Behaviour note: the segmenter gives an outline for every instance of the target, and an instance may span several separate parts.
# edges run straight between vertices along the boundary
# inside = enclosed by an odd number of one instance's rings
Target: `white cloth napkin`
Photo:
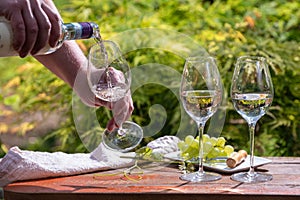
[[[8,184],[16,181],[38,179],[43,178],[65,176],[80,174],[110,169],[115,169],[132,166],[136,160],[127,158],[130,157],[135,158],[135,152],[124,153],[113,151],[108,149],[101,143],[92,153],[83,153],[69,154],[61,152],[56,152],[52,153],[46,152],[39,152],[35,151],[21,150],[17,147],[12,147],[2,160],[0,160],[0,188]],[[178,150],[177,144],[180,139],[175,136],[165,136],[148,143],[147,146],[153,150],[153,152],[164,154],[176,151]],[[121,156],[127,157],[122,159]]]
[[[134,164],[134,159],[120,158],[120,156],[132,157],[136,156],[134,152],[126,153],[122,153],[109,150],[101,143],[92,153],[83,153],[69,154],[61,152],[53,152],[55,153],[30,151],[26,150],[21,150],[17,147],[12,147],[0,162],[0,188],[8,184],[16,181],[25,180],[72,175],[98,171],[102,170],[122,168],[130,166]]]

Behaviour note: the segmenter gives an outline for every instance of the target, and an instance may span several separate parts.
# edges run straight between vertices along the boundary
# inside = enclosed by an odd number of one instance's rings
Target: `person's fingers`
[[[42,8],[47,15],[49,20],[51,24],[51,28],[49,40],[49,44],[51,47],[55,47],[57,44],[61,36],[61,25],[62,21],[61,18],[56,10],[54,10],[49,6],[45,4],[42,4]]]
[[[126,97],[128,98],[128,109],[126,117],[125,115],[125,120],[126,120],[131,116],[134,109],[133,101],[131,97],[131,96]]]
[[[113,131],[115,128],[119,128],[116,124],[114,120],[114,118],[113,118],[110,120],[109,121],[107,124],[106,128],[108,131],[109,132]]]
[[[128,119],[131,115],[133,110],[133,106],[131,102],[130,103],[131,98],[129,99],[128,100],[127,98],[122,101],[118,102],[118,105],[114,105],[113,110],[114,117],[116,122],[119,124],[120,124]]]
[[[95,99],[94,104],[95,106],[100,107],[98,106],[103,106],[111,110],[112,110],[113,104],[114,103],[110,102],[104,101],[94,96]]]
[[[129,91],[127,95],[122,99],[118,101],[113,104],[113,110],[112,108],[114,119],[115,125],[117,126],[121,126],[122,123],[128,119],[131,115],[133,111],[133,104],[131,96]]]
[[[27,8],[23,9],[22,11],[26,34],[25,38],[25,42],[20,51],[19,52],[20,57],[24,57],[29,54],[33,47],[36,42],[38,33],[38,25],[34,17],[30,5],[31,7],[30,2],[26,1],[25,0]]]
[[[13,48],[16,52],[20,52],[25,42],[26,38],[26,30],[21,12],[16,12],[15,14],[10,16],[11,26],[13,34],[13,39],[12,44]]]
[[[114,119],[116,126],[120,127],[123,122],[126,121],[126,117],[128,114],[127,110],[123,110],[125,111],[118,114],[119,115],[114,115]]]
[[[32,11],[36,20],[36,21],[38,28],[38,32],[36,40],[34,45],[31,51],[32,56],[33,55],[37,53],[48,44],[50,33],[51,25],[47,15],[46,14],[42,9],[38,2],[34,0],[31,0]]]
[[[125,112],[127,112],[127,103],[123,100],[125,99],[122,99],[118,101],[113,103],[112,108],[113,115],[116,116],[120,115]]]
[[[114,117],[108,122],[106,127],[109,132],[110,132],[116,128],[119,128],[122,124],[125,121],[131,116],[133,109],[133,107],[129,106],[124,106],[122,107],[127,109],[123,110],[117,115],[114,114]]]
[[[125,81],[124,75],[123,72],[120,71],[115,69],[116,68],[110,67],[109,66],[109,70],[108,68],[110,74],[111,82],[114,83],[124,83]]]

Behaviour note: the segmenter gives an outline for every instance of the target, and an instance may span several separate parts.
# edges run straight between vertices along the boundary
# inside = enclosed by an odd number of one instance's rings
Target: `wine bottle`
[[[65,23],[61,25],[61,36],[56,47],[52,48],[48,44],[35,55],[44,55],[49,54],[57,50],[62,45],[64,41],[69,40],[87,39],[95,37],[99,34],[99,29],[98,25],[92,22],[75,22],[71,23]],[[18,54],[12,47],[12,38],[13,36],[11,27],[9,21],[5,20],[2,18],[0,18],[0,57],[15,56],[19,55]]]

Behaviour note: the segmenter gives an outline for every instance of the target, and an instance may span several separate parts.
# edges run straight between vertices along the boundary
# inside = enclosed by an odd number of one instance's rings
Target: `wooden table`
[[[169,200],[188,200],[203,199],[207,200],[211,199],[215,200],[219,199],[224,200],[257,199],[259,200],[300,199],[300,158],[275,157],[277,158],[270,158],[273,162],[258,168],[259,170],[264,171],[273,175],[273,180],[269,182],[256,184],[245,184],[236,182],[231,180],[229,175],[223,175],[221,180],[214,182],[196,184],[185,182],[179,179],[180,173],[176,166],[163,166],[149,169],[143,174],[141,179],[137,181],[129,180],[122,174],[120,170],[116,170],[66,177],[29,181],[19,182],[8,185],[4,189],[4,194],[5,200],[28,200],[32,199],[39,200],[62,200],[70,199],[74,200],[79,199],[99,199],[103,200],[107,199],[112,200],[116,199],[145,200]],[[137,175],[130,177],[138,179]],[[120,173],[117,175],[110,175],[113,173]]]

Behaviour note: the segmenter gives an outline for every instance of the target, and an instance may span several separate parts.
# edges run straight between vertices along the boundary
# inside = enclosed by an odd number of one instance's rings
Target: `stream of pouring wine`
[[[109,68],[108,59],[108,54],[105,47],[101,36],[100,31],[98,28],[95,32],[94,39],[95,37],[96,43],[100,46],[101,52],[101,54],[104,54],[104,60],[106,76],[107,80],[108,88],[110,91],[111,94],[113,86],[109,72],[108,66]]]

